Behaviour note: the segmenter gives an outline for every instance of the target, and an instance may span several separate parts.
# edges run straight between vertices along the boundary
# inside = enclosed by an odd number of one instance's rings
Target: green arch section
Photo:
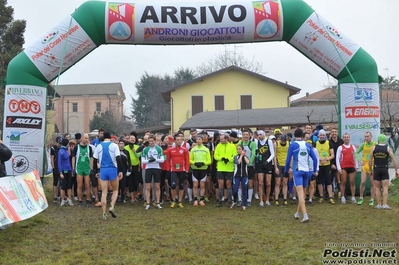
[[[266,3],[275,3],[280,4],[280,9],[283,19],[281,20],[283,24],[281,39],[258,39],[234,40],[230,43],[258,41],[278,41],[282,40],[291,44],[290,41],[307,19],[314,11],[306,2],[299,0],[278,0],[273,1],[264,1],[242,2],[254,6]],[[99,46],[107,43],[106,36],[106,13],[109,3],[97,1],[88,1],[80,6],[71,16],[81,27],[88,35],[96,46]],[[373,58],[365,51],[361,47],[346,65],[346,68],[336,75],[329,73],[341,82],[367,82],[378,83],[377,67]],[[21,53],[14,58],[10,63],[8,68],[6,84],[26,84],[44,86],[51,80],[47,80],[26,55],[25,53]],[[181,43],[189,45],[194,44],[198,45],[207,43],[195,42],[197,43],[188,42],[190,43]],[[162,45],[169,44],[160,42],[158,43],[149,43],[152,45],[157,44]],[[313,61],[308,54],[303,54],[308,58]],[[247,28],[254,27],[254,25],[247,25]],[[61,73],[67,70],[69,68],[64,68]],[[228,43],[226,40],[219,43]],[[177,4],[184,5],[184,3],[175,3]],[[146,43],[136,43],[140,45]]]

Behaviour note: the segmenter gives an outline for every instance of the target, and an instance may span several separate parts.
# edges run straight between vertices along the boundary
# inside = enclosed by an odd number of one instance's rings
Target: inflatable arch
[[[158,3],[142,2],[132,3],[89,1],[83,4],[70,15],[36,42],[14,58],[8,66],[6,84],[5,117],[3,140],[14,152],[14,160],[7,165],[8,173],[23,173],[38,168],[42,173],[46,100],[46,88],[49,83],[101,44],[190,45],[276,41],[285,41],[339,81],[339,111],[341,132],[349,132],[355,144],[360,143],[366,130],[379,134],[379,94],[377,65],[371,56],[342,32],[318,14],[302,0],[277,0],[247,1],[243,0],[228,2],[194,2]]]

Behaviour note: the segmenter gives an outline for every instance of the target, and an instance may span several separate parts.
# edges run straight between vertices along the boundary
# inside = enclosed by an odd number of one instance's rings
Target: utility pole
[[[67,131],[63,133],[69,133],[69,100],[67,100],[67,127],[66,125]]]

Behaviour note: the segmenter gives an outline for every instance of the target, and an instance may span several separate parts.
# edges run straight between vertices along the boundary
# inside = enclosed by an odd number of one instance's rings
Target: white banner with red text
[[[0,178],[0,227],[9,224],[21,221],[29,218],[41,212],[47,208],[48,204],[40,178],[40,176],[37,170],[25,174],[13,177],[14,176]]]

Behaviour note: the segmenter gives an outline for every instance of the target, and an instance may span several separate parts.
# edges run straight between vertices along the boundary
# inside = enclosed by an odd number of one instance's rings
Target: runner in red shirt
[[[183,140],[182,136],[178,135],[175,140],[175,145],[169,149],[169,157],[168,161],[170,162],[171,175],[170,177],[171,197],[173,201],[170,207],[173,208],[178,204],[179,207],[182,208],[184,207],[182,203],[183,196],[184,190],[184,181],[189,170],[190,164],[189,153],[187,149],[182,146]],[[178,202],[175,201],[176,193],[176,186],[177,178],[179,183],[179,193]]]

